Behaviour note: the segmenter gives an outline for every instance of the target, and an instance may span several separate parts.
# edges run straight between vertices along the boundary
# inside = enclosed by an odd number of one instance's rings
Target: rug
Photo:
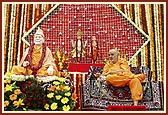
[[[146,106],[108,106],[107,109],[107,111],[146,111]]]

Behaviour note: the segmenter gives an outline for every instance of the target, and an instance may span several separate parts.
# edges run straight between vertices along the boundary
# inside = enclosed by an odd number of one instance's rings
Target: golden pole
[[[4,46],[4,72],[7,72],[7,68],[8,66],[7,67],[8,63],[8,56],[9,42],[9,33],[10,29],[9,31],[10,22],[11,14],[10,16],[11,10],[11,6],[12,5],[9,4],[5,5],[6,11],[6,18],[5,27],[5,31]]]
[[[164,70],[165,72],[164,67],[164,37],[163,32],[164,34],[163,29],[164,22],[163,21],[164,17],[163,12],[164,12],[163,7],[164,7],[163,4],[159,4],[158,6],[158,10],[159,22],[159,31],[160,35],[159,33],[160,43],[160,47],[161,61],[161,72],[162,80],[164,80]]]

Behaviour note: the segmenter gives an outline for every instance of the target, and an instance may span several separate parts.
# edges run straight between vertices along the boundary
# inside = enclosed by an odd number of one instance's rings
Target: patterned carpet
[[[131,95],[130,90],[128,86],[119,88],[107,85],[102,82],[99,82],[100,86],[97,85],[97,81],[95,76],[94,76],[96,72],[102,72],[102,67],[91,67],[89,71],[88,78],[84,84],[82,84],[81,88],[82,88],[81,92],[82,96],[82,110],[88,110],[91,108],[95,110],[107,110],[107,108],[109,105],[120,106],[132,106],[133,104],[131,97]],[[144,83],[142,83],[144,94],[143,99],[137,103],[141,106],[146,106],[147,111],[152,110],[163,110],[163,83],[159,81],[154,82],[148,81],[150,80],[151,72],[148,68],[144,67],[140,67],[136,69],[136,70],[137,73],[142,72],[146,74],[147,74],[147,81]],[[133,68],[134,69],[135,71],[135,68]]]

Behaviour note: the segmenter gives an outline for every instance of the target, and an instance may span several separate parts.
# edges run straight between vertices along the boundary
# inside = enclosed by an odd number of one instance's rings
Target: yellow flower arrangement
[[[71,94],[70,86],[66,85],[65,82],[66,79],[61,77],[59,77],[59,78],[52,82],[50,87],[47,90],[47,99],[48,97],[46,104],[44,106],[44,110],[57,111],[70,111],[74,106],[76,102],[76,94],[72,93]]]
[[[57,77],[53,80],[48,82],[43,82],[37,81],[37,78],[28,77],[27,79],[23,79],[23,81],[16,81],[12,79],[12,73],[11,75],[5,78],[4,83],[4,109],[6,111],[23,111],[32,110],[51,111],[68,111],[72,110],[76,102],[77,96],[75,93],[72,93],[72,85],[70,80],[65,77]]]
[[[59,71],[67,70],[69,65],[69,61],[68,63],[69,59],[68,61],[68,55],[65,51],[65,53],[61,53],[60,50],[60,48],[57,48],[57,49],[54,56],[55,62],[57,67]]]
[[[14,81],[13,84],[10,79],[5,79],[4,82],[4,110],[7,111],[21,111],[26,110],[25,105],[24,107],[25,103],[24,105],[23,101],[25,98],[25,96],[16,85]]]

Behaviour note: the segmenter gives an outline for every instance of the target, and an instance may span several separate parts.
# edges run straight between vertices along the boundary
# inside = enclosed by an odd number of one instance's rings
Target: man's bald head
[[[116,63],[118,61],[119,53],[118,49],[117,48],[109,50],[109,57],[112,63]]]
[[[116,47],[115,49],[111,49],[110,48],[109,53],[115,53],[119,55],[119,51]]]

